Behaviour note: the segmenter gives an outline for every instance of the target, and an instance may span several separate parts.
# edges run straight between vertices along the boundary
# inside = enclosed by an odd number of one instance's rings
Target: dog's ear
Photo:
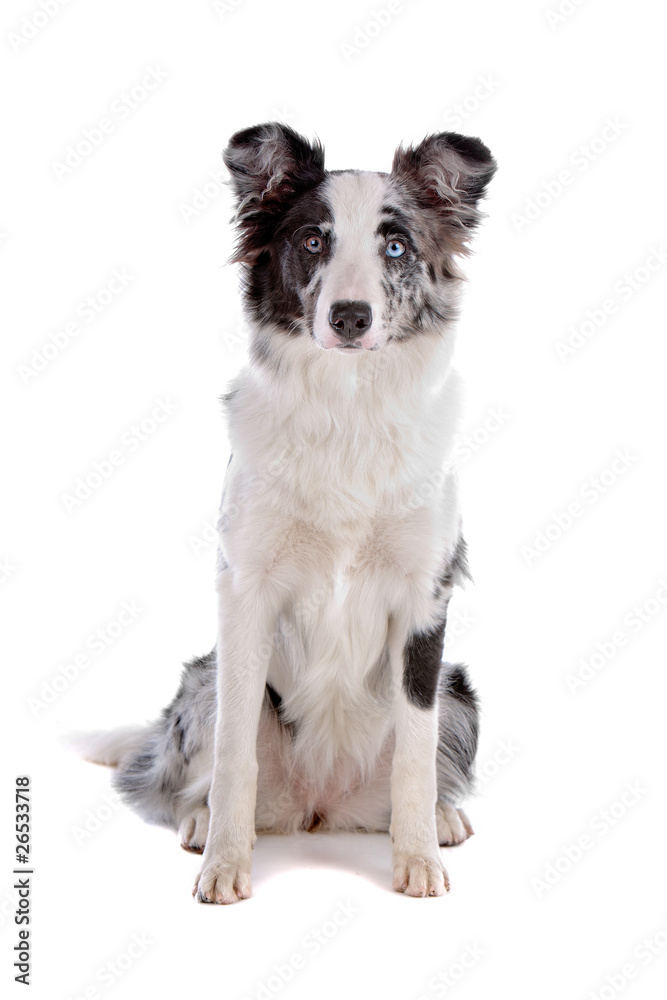
[[[241,232],[241,243],[233,260],[252,264],[266,246],[275,221],[293,202],[303,192],[317,185],[324,177],[324,150],[319,141],[311,143],[289,127],[278,122],[272,122],[255,126],[236,133],[223,153],[224,162],[230,172],[232,185],[236,200],[236,220]]]
[[[454,133],[439,133],[427,137],[416,147],[399,147],[394,156],[392,175],[405,184],[422,207],[436,211],[449,225],[454,251],[463,255],[468,252],[466,244],[482,216],[477,206],[496,170],[497,166],[488,148],[478,139]]]

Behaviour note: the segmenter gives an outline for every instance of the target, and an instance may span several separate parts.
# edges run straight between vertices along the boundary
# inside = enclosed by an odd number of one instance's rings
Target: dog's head
[[[455,315],[460,274],[455,259],[468,253],[468,240],[481,217],[477,205],[496,169],[495,161],[481,141],[449,132],[429,136],[417,146],[397,149],[390,174],[350,170],[325,172],[323,148],[279,123],[267,123],[234,134],[224,154],[235,192],[240,239],[234,260],[245,265],[245,298],[255,320],[291,335],[311,336],[320,348],[346,354],[383,348],[386,343],[430,331],[439,332]]]

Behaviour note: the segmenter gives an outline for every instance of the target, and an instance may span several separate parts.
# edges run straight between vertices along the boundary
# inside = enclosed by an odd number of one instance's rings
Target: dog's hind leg
[[[188,852],[202,854],[206,843],[210,818],[209,806],[205,804],[190,809],[180,823],[179,830],[180,846]]]
[[[436,761],[437,789],[436,819],[439,845],[443,846],[459,844],[472,835],[473,830],[469,820],[459,804],[472,789],[474,782],[473,771],[478,739],[478,702],[477,697],[469,682],[465,668],[461,665],[444,664],[439,677],[438,690],[438,744]]]
[[[463,842],[474,833],[471,823],[463,809],[454,807],[445,802],[438,801],[436,805],[436,822],[439,846],[454,846]]]

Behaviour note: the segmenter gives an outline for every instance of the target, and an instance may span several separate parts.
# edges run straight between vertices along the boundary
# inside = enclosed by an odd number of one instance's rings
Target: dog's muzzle
[[[360,340],[369,330],[373,321],[372,309],[369,303],[359,300],[339,300],[333,303],[329,313],[329,323],[335,335],[341,342],[340,347],[357,347],[356,341]]]

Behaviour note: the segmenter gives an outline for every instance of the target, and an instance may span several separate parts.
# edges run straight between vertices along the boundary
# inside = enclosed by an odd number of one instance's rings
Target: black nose
[[[349,342],[364,335],[372,323],[372,310],[370,304],[364,301],[354,300],[340,300],[333,303],[329,315],[329,322],[335,333],[341,340]]]

